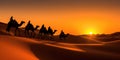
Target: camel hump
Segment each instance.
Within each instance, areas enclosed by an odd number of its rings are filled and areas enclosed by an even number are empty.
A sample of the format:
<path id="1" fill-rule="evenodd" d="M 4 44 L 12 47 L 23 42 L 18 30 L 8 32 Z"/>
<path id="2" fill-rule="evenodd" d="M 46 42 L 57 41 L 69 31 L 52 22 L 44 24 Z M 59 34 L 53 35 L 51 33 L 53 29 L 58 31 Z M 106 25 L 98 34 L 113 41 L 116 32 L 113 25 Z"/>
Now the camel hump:
<path id="1" fill-rule="evenodd" d="M 34 26 L 30 23 L 29 26 L 32 27 Z"/>
<path id="2" fill-rule="evenodd" d="M 61 34 L 61 35 L 65 35 L 64 31 L 62 29 Z"/>
<path id="3" fill-rule="evenodd" d="M 17 23 L 17 22 L 14 18 L 13 23 Z"/>
<path id="4" fill-rule="evenodd" d="M 45 30 L 47 30 L 45 26 L 44 29 Z"/>
<path id="5" fill-rule="evenodd" d="M 53 31 L 50 26 L 48 29 L 49 32 L 53 32 Z"/>

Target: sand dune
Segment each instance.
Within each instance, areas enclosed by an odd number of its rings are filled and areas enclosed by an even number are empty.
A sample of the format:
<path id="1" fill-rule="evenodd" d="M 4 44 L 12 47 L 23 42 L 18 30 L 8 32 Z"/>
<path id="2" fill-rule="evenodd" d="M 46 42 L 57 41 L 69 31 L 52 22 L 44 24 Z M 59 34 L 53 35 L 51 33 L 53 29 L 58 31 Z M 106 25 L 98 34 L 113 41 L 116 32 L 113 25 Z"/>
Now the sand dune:
<path id="1" fill-rule="evenodd" d="M 2 29 L 0 29 L 0 56 L 0 60 L 120 60 L 120 40 L 113 41 L 100 43 L 95 41 L 98 41 L 96 40 L 90 40 L 82 38 L 79 38 L 82 40 L 78 40 L 80 39 L 76 37 L 76 36 L 72 38 L 72 36 L 64 42 L 64 40 L 62 41 L 57 41 L 59 40 L 54 41 L 50 40 L 41 40 L 23 37 L 17 37 L 13 35 L 12 36 L 13 32 L 7 33 L 5 30 L 5 28 Z M 3 25 L 4 27 L 7 25 L 3 24 L 1 26 L 1 23 L 0 23 L 1 28 Z M 75 38 L 76 40 L 72 39 Z M 70 38 L 70 43 L 69 41 Z M 79 43 L 76 42 L 81 42 Z"/>
<path id="2" fill-rule="evenodd" d="M 30 51 L 29 44 L 31 44 L 31 41 L 24 41 L 27 39 L 22 40 L 24 39 L 13 37 L 15 36 L 10 36 L 0 35 L 0 60 L 38 60 L 38 58 Z"/>
<path id="3" fill-rule="evenodd" d="M 64 43 L 51 41 L 47 41 L 41 40 L 43 41 L 38 41 L 34 39 L 24 38 L 12 36 L 0 35 L 0 54 L 1 52 L 0 56 L 0 60 L 40 60 L 38 59 L 43 60 L 107 60 L 105 59 L 114 60 L 119 60 L 120 58 L 120 54 L 118 53 L 120 53 L 118 50 L 116 53 L 116 50 L 114 46 L 112 47 L 114 48 L 113 50 L 111 45 L 107 46 L 102 44 L 74 44 Z M 109 48 L 110 47 L 112 48 Z M 110 50 L 112 51 L 109 51 Z"/>

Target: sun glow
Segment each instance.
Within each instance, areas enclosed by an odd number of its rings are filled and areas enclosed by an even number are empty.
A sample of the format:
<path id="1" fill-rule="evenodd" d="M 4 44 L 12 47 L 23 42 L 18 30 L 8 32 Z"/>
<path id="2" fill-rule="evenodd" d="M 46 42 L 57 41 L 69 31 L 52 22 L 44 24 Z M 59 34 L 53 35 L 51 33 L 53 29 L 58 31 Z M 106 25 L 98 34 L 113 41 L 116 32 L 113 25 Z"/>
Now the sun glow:
<path id="1" fill-rule="evenodd" d="M 90 35 L 94 34 L 92 33 L 94 32 L 89 32 Z"/>
<path id="2" fill-rule="evenodd" d="M 96 30 L 94 29 L 95 30 L 91 29 L 87 29 L 86 34 L 93 35 L 94 34 L 98 34 L 97 28 Z"/>
<path id="3" fill-rule="evenodd" d="M 99 34 L 95 31 L 89 31 L 85 34 L 93 35 L 94 34 Z"/>

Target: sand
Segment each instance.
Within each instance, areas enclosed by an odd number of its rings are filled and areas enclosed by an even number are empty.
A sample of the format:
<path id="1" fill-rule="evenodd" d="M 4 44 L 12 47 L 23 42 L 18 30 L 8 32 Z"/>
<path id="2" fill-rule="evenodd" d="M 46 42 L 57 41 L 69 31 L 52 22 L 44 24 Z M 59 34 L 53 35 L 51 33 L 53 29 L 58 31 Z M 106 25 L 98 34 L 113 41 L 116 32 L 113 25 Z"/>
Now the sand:
<path id="1" fill-rule="evenodd" d="M 40 41 L 33 39 L 21 37 L 10 36 L 4 35 L 0 35 L 0 60 L 109 60 L 107 59 L 112 60 L 119 60 L 120 58 L 120 49 L 118 49 L 119 47 L 119 44 L 116 45 L 115 43 L 103 44 L 73 44 L 57 42 L 50 41 L 46 41 L 42 40 Z M 118 40 L 117 44 L 119 42 Z M 117 45 L 118 47 L 116 47 Z"/>
<path id="2" fill-rule="evenodd" d="M 38 58 L 30 51 L 29 44 L 31 44 L 31 41 L 25 41 L 26 39 L 17 38 L 13 36 L 10 36 L 0 35 L 0 60 L 38 60 Z"/>
<path id="3" fill-rule="evenodd" d="M 120 60 L 120 40 L 116 40 L 114 41 L 101 43 L 95 42 L 91 40 L 90 39 L 88 44 L 87 42 L 86 44 L 87 40 L 82 43 L 71 43 L 73 41 L 75 40 L 70 40 L 71 41 L 71 42 L 67 42 L 68 41 L 69 41 L 69 39 L 67 41 L 63 42 L 65 41 L 61 41 L 55 40 L 57 41 L 48 40 L 44 40 L 38 39 L 40 40 L 36 39 L 16 36 L 10 34 L 6 32 L 5 31 L 5 27 L 4 29 L 0 29 L 0 60 Z M 83 42 L 82 40 L 78 40 L 76 41 Z M 1 25 L 0 23 L 0 26 L 4 25 L 3 24 Z M 96 39 L 95 41 L 97 41 Z"/>

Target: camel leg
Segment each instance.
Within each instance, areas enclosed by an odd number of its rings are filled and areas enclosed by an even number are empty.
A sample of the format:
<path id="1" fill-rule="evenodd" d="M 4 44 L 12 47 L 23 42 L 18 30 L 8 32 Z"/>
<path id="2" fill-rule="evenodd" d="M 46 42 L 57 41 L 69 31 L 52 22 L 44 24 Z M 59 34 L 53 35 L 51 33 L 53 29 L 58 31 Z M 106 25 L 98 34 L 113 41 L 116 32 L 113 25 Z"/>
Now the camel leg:
<path id="1" fill-rule="evenodd" d="M 34 38 L 35 36 L 35 32 L 32 32 L 32 33 L 31 37 Z"/>
<path id="2" fill-rule="evenodd" d="M 15 30 L 15 35 L 14 33 L 15 37 L 17 33 L 17 27 Z"/>
<path id="3" fill-rule="evenodd" d="M 62 40 L 61 34 L 59 37 L 60 40 Z"/>
<path id="4" fill-rule="evenodd" d="M 53 40 L 53 35 L 50 35 L 49 38 L 51 40 Z"/>
<path id="5" fill-rule="evenodd" d="M 19 28 L 18 31 L 19 37 L 21 35 L 20 32 Z"/>
<path id="6" fill-rule="evenodd" d="M 25 33 L 25 37 L 26 35 L 26 29 L 24 33 Z"/>
<path id="7" fill-rule="evenodd" d="M 26 31 L 25 29 L 25 35 L 27 38 L 28 33 L 27 29 Z"/>
<path id="8" fill-rule="evenodd" d="M 41 36 L 41 35 L 39 32 L 38 37 L 39 40 Z"/>
<path id="9" fill-rule="evenodd" d="M 45 41 L 47 39 L 47 35 L 45 33 L 44 38 Z"/>
<path id="10" fill-rule="evenodd" d="M 31 32 L 31 36 L 29 37 L 33 38 L 33 32 Z"/>
<path id="11" fill-rule="evenodd" d="M 39 36 L 41 40 L 43 36 L 41 32 L 39 35 Z"/>
<path id="12" fill-rule="evenodd" d="M 36 36 L 36 33 L 34 32 L 33 38 L 37 37 Z"/>
<path id="13" fill-rule="evenodd" d="M 34 32 L 31 32 L 31 38 L 33 38 L 33 36 Z"/>
<path id="14" fill-rule="evenodd" d="M 35 32 L 32 32 L 31 35 L 32 38 L 34 38 Z"/>
<path id="15" fill-rule="evenodd" d="M 40 39 L 40 33 L 38 33 L 37 36 L 38 39 Z"/>
<path id="16" fill-rule="evenodd" d="M 44 37 L 43 33 L 40 33 L 39 35 L 41 40 L 42 38 L 43 40 L 43 35 Z"/>
<path id="17" fill-rule="evenodd" d="M 32 38 L 32 33 L 34 32 L 30 32 L 29 37 Z"/>
<path id="18" fill-rule="evenodd" d="M 29 35 L 29 31 L 30 30 L 26 31 L 26 37 L 30 36 Z"/>
<path id="19" fill-rule="evenodd" d="M 30 33 L 30 37 L 33 38 L 34 36 L 34 31 L 33 31 Z"/>
<path id="20" fill-rule="evenodd" d="M 52 33 L 51 38 L 53 41 L 54 39 L 54 35 Z"/>
<path id="21" fill-rule="evenodd" d="M 32 35 L 32 32 L 30 32 L 29 35 L 30 39 Z"/>
<path id="22" fill-rule="evenodd" d="M 27 30 L 28 38 L 30 36 L 30 32 L 28 31 Z"/>

